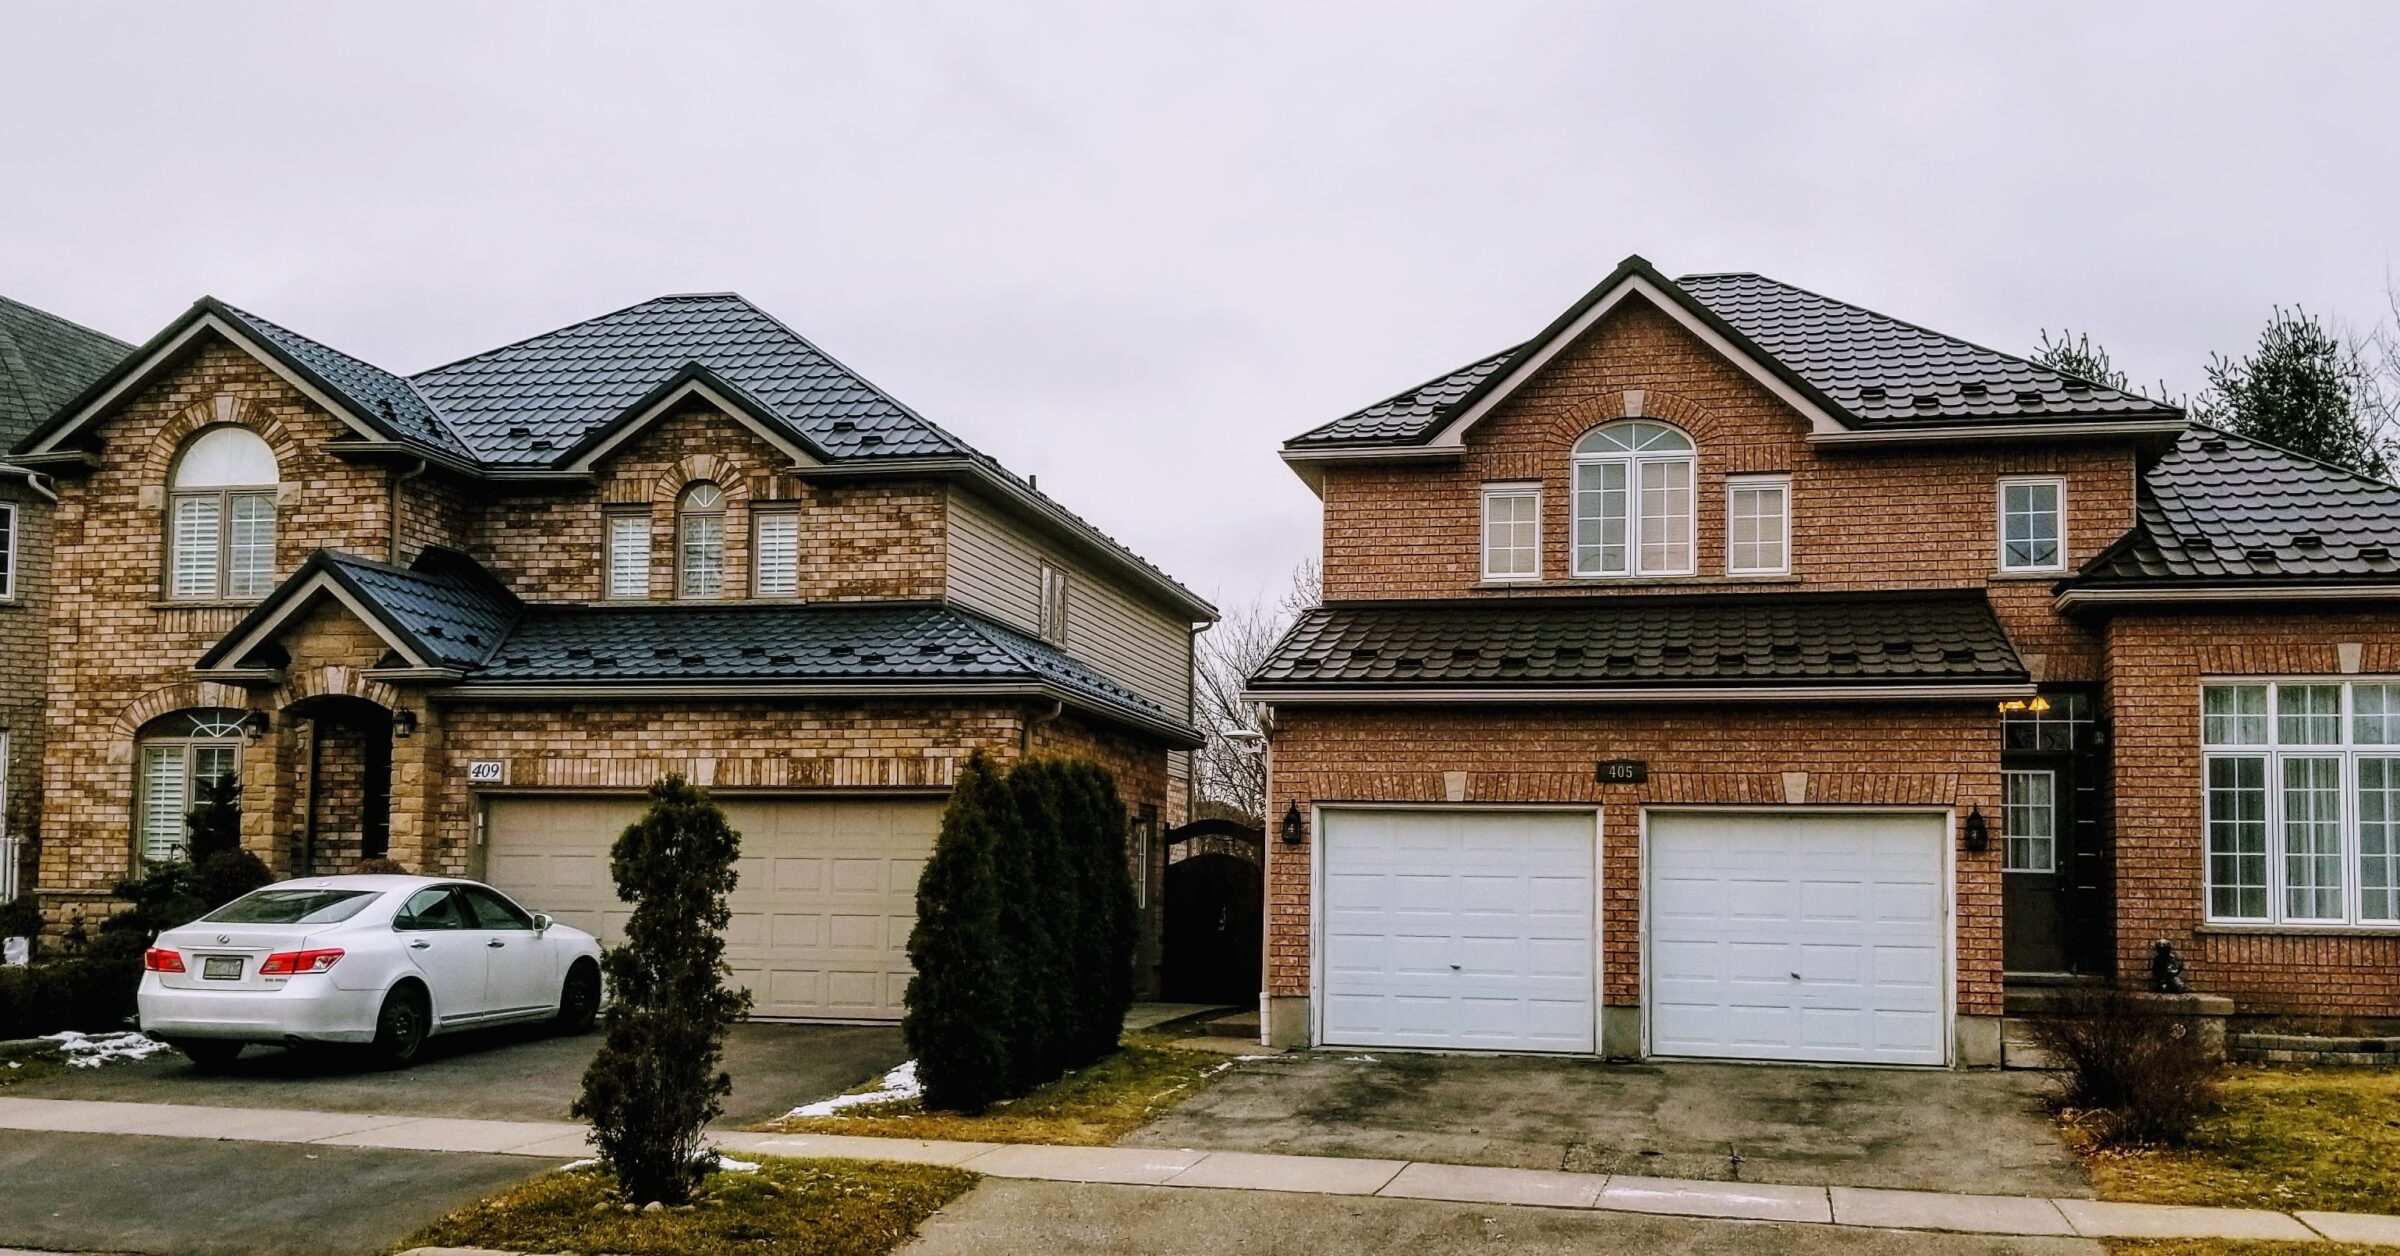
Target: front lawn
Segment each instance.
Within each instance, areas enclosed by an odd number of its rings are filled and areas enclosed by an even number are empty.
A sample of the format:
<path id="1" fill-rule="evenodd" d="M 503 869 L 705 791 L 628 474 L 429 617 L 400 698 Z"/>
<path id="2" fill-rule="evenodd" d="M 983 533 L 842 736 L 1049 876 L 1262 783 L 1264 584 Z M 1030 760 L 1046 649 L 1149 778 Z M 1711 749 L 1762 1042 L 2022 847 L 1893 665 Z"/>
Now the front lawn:
<path id="1" fill-rule="evenodd" d="M 842 1134 L 990 1142 L 1106 1145 L 1195 1093 L 1232 1063 L 1222 1054 L 1173 1046 L 1168 1039 L 1129 1036 L 1118 1052 L 1011 1101 L 1000 1103 L 978 1116 L 926 1111 L 916 1099 L 851 1108 L 836 1115 L 780 1118 L 759 1127 L 773 1132 Z"/>
<path id="2" fill-rule="evenodd" d="M 2400 1214 L 2400 1072 L 2372 1069 L 2237 1066 L 2226 1077 L 2224 1110 L 2205 1119 L 2189 1144 L 2181 1148 L 2103 1151 L 2080 1146 L 2101 1199 L 2152 1203 Z M 2359 1247 L 2329 1243 L 2238 1243 L 2218 1241 L 2112 1242 L 2109 1250 L 2129 1256 L 2364 1256 L 2371 1252 L 2387 1256 L 2400 1249 Z"/>
<path id="3" fill-rule="evenodd" d="M 398 1247 L 445 1246 L 532 1252 L 603 1252 L 618 1256 L 881 1256 L 908 1240 L 922 1221 L 973 1185 L 975 1175 L 953 1168 L 872 1161 L 763 1158 L 754 1172 L 722 1171 L 707 1176 L 693 1205 L 629 1214 L 615 1201 L 612 1178 L 595 1167 L 553 1172 L 454 1212 L 405 1239 Z"/>

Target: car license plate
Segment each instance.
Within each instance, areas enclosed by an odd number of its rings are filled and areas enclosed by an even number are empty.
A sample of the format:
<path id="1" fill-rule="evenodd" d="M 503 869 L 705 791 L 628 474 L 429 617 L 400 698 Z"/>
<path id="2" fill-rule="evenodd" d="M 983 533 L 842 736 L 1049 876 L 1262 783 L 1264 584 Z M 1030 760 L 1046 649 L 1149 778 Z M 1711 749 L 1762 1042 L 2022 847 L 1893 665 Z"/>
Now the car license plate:
<path id="1" fill-rule="evenodd" d="M 201 976 L 205 979 L 220 980 L 237 980 L 241 977 L 242 961 L 240 957 L 217 956 L 204 958 Z"/>

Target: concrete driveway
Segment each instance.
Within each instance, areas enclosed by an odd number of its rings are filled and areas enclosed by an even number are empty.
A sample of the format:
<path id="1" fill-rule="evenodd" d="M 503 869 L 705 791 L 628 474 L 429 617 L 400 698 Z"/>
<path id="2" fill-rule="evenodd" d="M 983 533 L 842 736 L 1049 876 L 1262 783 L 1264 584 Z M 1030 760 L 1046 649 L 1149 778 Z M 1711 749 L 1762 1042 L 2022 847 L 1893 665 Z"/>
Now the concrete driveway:
<path id="1" fill-rule="evenodd" d="M 1244 1061 L 1202 1093 L 1122 1140 L 1129 1145 L 1431 1160 L 1454 1163 L 1723 1180 L 2057 1196 L 2090 1196 L 2091 1185 L 2039 1106 L 2040 1074 L 1685 1063 L 1616 1064 L 1584 1059 L 1323 1051 Z"/>
<path id="2" fill-rule="evenodd" d="M 433 1038 L 419 1062 L 407 1070 L 381 1071 L 351 1052 L 250 1048 L 224 1075 L 202 1075 L 181 1056 L 166 1052 L 142 1062 L 113 1064 L 13 1086 L 8 1093 L 27 1098 L 85 1099 L 524 1120 L 565 1120 L 601 1035 L 561 1037 L 536 1029 L 504 1029 Z M 897 1026 L 786 1025 L 748 1022 L 733 1027 L 724 1057 L 735 1086 L 720 1121 L 744 1125 L 780 1115 L 795 1105 L 843 1092 L 907 1058 Z"/>

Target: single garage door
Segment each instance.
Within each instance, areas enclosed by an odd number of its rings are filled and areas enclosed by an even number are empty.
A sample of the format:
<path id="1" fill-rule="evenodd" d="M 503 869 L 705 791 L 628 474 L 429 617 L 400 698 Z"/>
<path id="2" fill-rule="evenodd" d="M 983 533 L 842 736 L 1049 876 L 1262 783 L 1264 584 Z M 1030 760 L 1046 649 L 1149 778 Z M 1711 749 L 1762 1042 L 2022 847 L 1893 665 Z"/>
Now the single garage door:
<path id="1" fill-rule="evenodd" d="M 1947 1061 L 1945 823 L 1937 814 L 1692 812 L 1653 814 L 1649 820 L 1647 887 L 1649 1051 L 1656 1055 L 1797 1061 L 1940 1065 Z"/>
<path id="2" fill-rule="evenodd" d="M 738 886 L 730 898 L 727 958 L 736 980 L 753 992 L 753 1017 L 895 1021 L 901 1015 L 909 968 L 904 948 L 913 925 L 915 888 L 938 831 L 940 800 L 727 799 L 719 798 L 742 839 Z M 488 801 L 483 867 L 486 880 L 528 905 L 617 944 L 630 908 L 617 898 L 608 871 L 608 849 L 616 837 L 643 810 L 641 799 L 621 797 L 499 797 Z"/>
<path id="3" fill-rule="evenodd" d="M 1448 810 L 1340 810 L 1323 813 L 1322 1040 L 1329 1045 L 1590 1053 L 1595 1049 L 1595 816 L 1591 813 Z"/>

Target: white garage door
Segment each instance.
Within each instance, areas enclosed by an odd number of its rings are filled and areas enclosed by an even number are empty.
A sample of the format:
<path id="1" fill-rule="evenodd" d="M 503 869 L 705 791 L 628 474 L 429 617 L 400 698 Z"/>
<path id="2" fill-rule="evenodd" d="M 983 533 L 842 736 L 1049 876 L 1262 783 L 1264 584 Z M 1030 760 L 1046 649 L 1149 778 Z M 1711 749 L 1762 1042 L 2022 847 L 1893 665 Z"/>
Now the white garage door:
<path id="1" fill-rule="evenodd" d="M 1590 1053 L 1595 1049 L 1594 871 L 1596 819 L 1591 813 L 1403 810 L 1325 812 L 1323 823 L 1322 1040 L 1331 1045 Z"/>
<path id="2" fill-rule="evenodd" d="M 1656 1055 L 1800 1061 L 1940 1065 L 1947 1061 L 1945 824 L 1940 816 L 1922 814 L 1656 813 L 1649 820 L 1647 885 L 1649 1051 Z"/>
<path id="3" fill-rule="evenodd" d="M 893 1021 L 901 1015 L 909 968 L 904 947 L 913 925 L 915 887 L 938 830 L 942 803 L 937 800 L 833 800 L 747 799 L 720 798 L 741 840 L 738 886 L 730 898 L 727 958 L 736 980 L 752 991 L 754 1017 Z M 500 797 L 489 801 L 483 878 L 530 906 L 617 944 L 630 907 L 617 899 L 608 871 L 609 845 L 643 809 L 640 799 L 620 797 Z"/>

